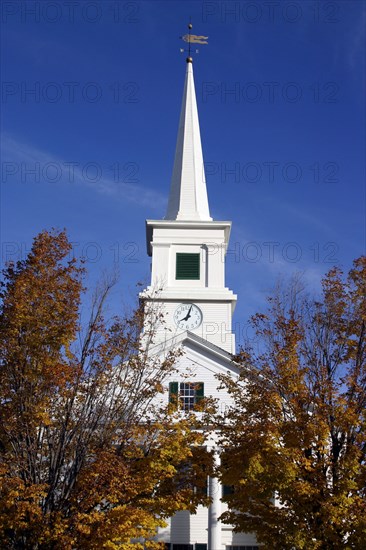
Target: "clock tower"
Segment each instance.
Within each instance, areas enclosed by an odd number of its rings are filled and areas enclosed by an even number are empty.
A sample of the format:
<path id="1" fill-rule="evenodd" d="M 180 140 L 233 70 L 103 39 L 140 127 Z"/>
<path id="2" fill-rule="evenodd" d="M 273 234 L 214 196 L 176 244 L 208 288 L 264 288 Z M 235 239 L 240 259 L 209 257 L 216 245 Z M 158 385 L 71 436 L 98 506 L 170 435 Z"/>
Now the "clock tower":
<path id="1" fill-rule="evenodd" d="M 158 342 L 163 342 L 182 332 L 187 331 L 230 353 L 235 353 L 235 338 L 232 332 L 232 317 L 236 302 L 236 295 L 225 286 L 225 256 L 229 241 L 231 222 L 214 220 L 210 216 L 193 74 L 192 58 L 188 56 L 173 171 L 166 215 L 163 220 L 146 220 L 147 250 L 152 259 L 151 285 L 141 293 L 141 298 L 148 302 L 153 302 L 162 306 L 165 322 L 158 328 L 156 337 Z"/>
<path id="2" fill-rule="evenodd" d="M 147 251 L 152 258 L 151 284 L 139 296 L 146 303 L 148 319 L 151 309 L 153 319 L 163 314 L 163 322 L 157 327 L 153 326 L 154 338 L 152 353 L 165 355 L 167 350 L 180 349 L 181 353 L 166 378 L 161 402 L 174 403 L 182 410 L 200 414 L 196 406 L 205 397 L 211 397 L 223 413 L 232 403 L 232 397 L 220 386 L 219 377 L 224 374 L 239 379 L 239 369 L 232 356 L 235 352 L 235 339 L 232 330 L 232 317 L 236 303 L 236 295 L 225 286 L 225 258 L 230 236 L 231 222 L 214 220 L 210 214 L 203 159 L 193 73 L 192 58 L 188 56 L 173 171 L 166 214 L 163 220 L 146 220 Z M 168 520 L 166 526 L 158 530 L 155 540 L 165 543 L 168 550 L 257 550 L 258 546 L 254 535 L 250 533 L 234 533 L 232 527 L 221 523 L 221 513 L 227 509 L 226 503 L 221 500 L 225 490 L 218 478 L 209 476 L 208 485 L 209 507 L 199 506 L 193 515 L 187 509 L 178 512 Z M 206 429 L 206 448 L 212 452 L 216 464 L 220 464 L 220 450 L 217 446 L 217 434 L 214 430 Z M 204 37 L 194 36 L 196 40 Z"/>

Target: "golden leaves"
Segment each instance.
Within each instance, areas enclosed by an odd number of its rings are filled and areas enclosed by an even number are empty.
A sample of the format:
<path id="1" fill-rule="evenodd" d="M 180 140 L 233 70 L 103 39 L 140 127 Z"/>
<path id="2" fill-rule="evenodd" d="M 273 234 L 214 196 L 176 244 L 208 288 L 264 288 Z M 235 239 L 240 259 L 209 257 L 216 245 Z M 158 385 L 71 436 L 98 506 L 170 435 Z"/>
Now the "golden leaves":
<path id="1" fill-rule="evenodd" d="M 83 270 L 67 258 L 70 248 L 65 232 L 43 232 L 35 239 L 31 253 L 25 261 L 6 270 L 1 292 L 0 339 L 0 540 L 3 547 L 12 548 L 20 544 L 41 549 L 57 548 L 64 549 L 138 548 L 143 545 L 130 541 L 143 537 L 145 548 L 159 546 L 150 540 L 167 517 L 182 509 L 194 510 L 206 497 L 195 492 L 194 486 L 208 475 L 194 464 L 188 469 L 186 478 L 173 500 L 172 495 L 177 488 L 177 477 L 182 464 L 191 460 L 197 446 L 202 443 L 202 435 L 194 431 L 195 417 L 182 418 L 153 399 L 163 391 L 165 378 L 174 368 L 175 352 L 161 358 L 152 355 L 141 336 L 146 314 L 142 305 L 128 318 L 114 320 L 108 326 L 103 317 L 103 304 L 114 281 L 106 280 L 94 297 L 90 319 L 83 338 L 78 333 L 78 319 Z M 209 456 L 202 451 L 200 464 L 209 464 Z M 153 342 L 154 326 L 153 321 L 149 327 L 151 338 L 148 343 Z M 75 344 L 79 335 L 81 343 L 80 352 Z"/>
<path id="2" fill-rule="evenodd" d="M 241 355 L 245 368 L 240 383 L 235 386 L 225 379 L 235 403 L 227 415 L 229 422 L 219 424 L 223 431 L 222 443 L 225 451 L 221 472 L 223 482 L 234 486 L 234 492 L 226 498 L 231 509 L 223 520 L 232 522 L 239 531 L 256 531 L 258 540 L 267 548 L 285 550 L 295 548 L 363 548 L 365 538 L 366 482 L 366 446 L 365 423 L 366 389 L 366 333 L 364 319 L 366 308 L 366 258 L 359 258 L 347 278 L 337 269 L 332 269 L 323 281 L 323 298 L 314 300 L 291 289 L 279 290 L 271 299 L 269 312 L 265 315 L 256 315 L 253 324 L 259 338 L 259 354 L 250 349 Z"/>

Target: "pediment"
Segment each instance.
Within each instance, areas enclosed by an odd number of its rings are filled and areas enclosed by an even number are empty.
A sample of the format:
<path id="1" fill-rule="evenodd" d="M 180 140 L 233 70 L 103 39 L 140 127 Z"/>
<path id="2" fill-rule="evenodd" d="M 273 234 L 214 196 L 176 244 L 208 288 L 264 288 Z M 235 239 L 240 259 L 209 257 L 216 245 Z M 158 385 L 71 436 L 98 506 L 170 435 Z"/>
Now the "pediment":
<path id="1" fill-rule="evenodd" d="M 190 363 L 198 368 L 211 371 L 213 375 L 220 374 L 230 374 L 234 376 L 239 376 L 240 369 L 238 365 L 233 361 L 233 357 L 230 353 L 189 331 L 185 331 L 177 335 L 156 346 L 152 351 L 160 355 L 166 354 L 168 351 L 181 349 L 183 352 L 182 359 L 179 363 L 189 364 Z"/>

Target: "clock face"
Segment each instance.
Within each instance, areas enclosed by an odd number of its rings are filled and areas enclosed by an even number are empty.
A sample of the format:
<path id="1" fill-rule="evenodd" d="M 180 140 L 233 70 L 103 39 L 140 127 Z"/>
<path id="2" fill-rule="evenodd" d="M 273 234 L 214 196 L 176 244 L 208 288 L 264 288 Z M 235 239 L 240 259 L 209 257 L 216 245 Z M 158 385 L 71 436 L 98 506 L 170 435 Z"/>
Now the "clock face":
<path id="1" fill-rule="evenodd" d="M 202 312 L 198 306 L 194 304 L 190 303 L 183 303 L 178 306 L 174 313 L 174 320 L 176 325 L 179 329 L 188 330 L 192 330 L 197 328 L 201 325 L 203 316 Z"/>

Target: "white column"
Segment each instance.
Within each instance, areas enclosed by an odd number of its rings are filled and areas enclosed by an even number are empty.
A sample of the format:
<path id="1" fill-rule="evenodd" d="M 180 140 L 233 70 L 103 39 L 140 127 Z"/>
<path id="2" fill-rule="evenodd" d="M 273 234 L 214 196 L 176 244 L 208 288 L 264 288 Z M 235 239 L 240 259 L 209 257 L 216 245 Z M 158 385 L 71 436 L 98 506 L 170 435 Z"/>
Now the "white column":
<path id="1" fill-rule="evenodd" d="M 221 490 L 222 492 L 221 484 L 218 479 L 214 477 L 209 477 L 209 495 L 211 499 L 211 503 L 208 509 L 208 550 L 221 550 L 221 524 L 218 519 L 221 514 Z M 220 466 L 220 457 L 217 451 L 214 454 L 215 466 Z"/>

